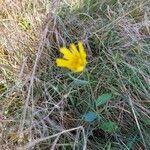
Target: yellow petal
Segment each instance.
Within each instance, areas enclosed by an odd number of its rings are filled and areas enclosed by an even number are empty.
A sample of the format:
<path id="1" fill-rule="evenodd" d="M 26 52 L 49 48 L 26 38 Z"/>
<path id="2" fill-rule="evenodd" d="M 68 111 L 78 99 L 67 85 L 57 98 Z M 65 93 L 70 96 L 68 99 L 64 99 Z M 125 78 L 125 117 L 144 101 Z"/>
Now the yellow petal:
<path id="1" fill-rule="evenodd" d="M 86 60 L 86 53 L 83 46 L 82 42 L 78 42 L 78 46 L 80 55 L 83 60 Z"/>
<path id="2" fill-rule="evenodd" d="M 74 55 L 78 56 L 79 58 L 80 56 L 79 51 L 77 49 L 75 45 L 75 44 L 72 43 L 70 46 L 71 51 L 75 54 Z"/>
<path id="3" fill-rule="evenodd" d="M 84 70 L 84 66 L 73 65 L 69 65 L 67 68 L 74 72 L 82 72 Z"/>
<path id="4" fill-rule="evenodd" d="M 78 67 L 71 71 L 78 72 L 82 72 L 84 70 L 84 66 L 80 66 Z"/>
<path id="5" fill-rule="evenodd" d="M 62 67 L 68 67 L 70 63 L 69 61 L 64 59 L 58 58 L 57 57 L 56 62 L 57 66 Z"/>
<path id="6" fill-rule="evenodd" d="M 62 47 L 61 49 L 60 47 L 60 52 L 65 56 L 62 58 L 68 59 L 72 59 L 73 55 L 70 50 L 64 47 Z"/>
<path id="7" fill-rule="evenodd" d="M 62 67 L 67 68 L 74 72 L 80 72 L 84 70 L 85 66 L 78 64 L 78 61 L 76 65 L 73 61 L 68 60 L 70 61 L 59 58 L 57 58 L 56 61 L 56 63 L 58 67 Z"/>
<path id="8" fill-rule="evenodd" d="M 80 72 L 84 70 L 85 66 L 85 64 L 81 58 L 77 58 L 76 56 L 76 59 L 72 61 L 70 61 L 70 69 L 75 72 Z"/>

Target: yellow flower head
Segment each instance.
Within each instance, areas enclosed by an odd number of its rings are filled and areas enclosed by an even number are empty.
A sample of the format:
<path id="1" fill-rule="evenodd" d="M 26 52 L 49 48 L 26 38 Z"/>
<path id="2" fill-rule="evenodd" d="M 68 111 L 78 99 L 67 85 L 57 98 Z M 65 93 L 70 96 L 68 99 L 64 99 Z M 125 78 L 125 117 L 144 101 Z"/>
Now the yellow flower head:
<path id="1" fill-rule="evenodd" d="M 60 48 L 60 52 L 63 54 L 63 58 L 57 58 L 56 61 L 57 66 L 67 68 L 74 72 L 82 72 L 84 69 L 87 63 L 86 57 L 86 53 L 83 46 L 82 42 L 78 42 L 78 50 L 75 45 L 76 44 L 71 43 L 73 44 L 70 44 L 70 50 L 64 47 Z"/>

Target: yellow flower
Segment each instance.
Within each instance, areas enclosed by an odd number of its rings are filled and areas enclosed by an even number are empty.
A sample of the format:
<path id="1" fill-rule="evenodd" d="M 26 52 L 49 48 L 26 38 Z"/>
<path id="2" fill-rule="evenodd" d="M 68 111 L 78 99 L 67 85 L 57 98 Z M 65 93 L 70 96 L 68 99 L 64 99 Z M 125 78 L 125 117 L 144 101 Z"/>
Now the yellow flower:
<path id="1" fill-rule="evenodd" d="M 70 50 L 64 47 L 60 48 L 60 52 L 63 54 L 63 58 L 58 58 L 56 59 L 56 63 L 58 67 L 62 67 L 67 68 L 74 72 L 82 72 L 84 69 L 87 63 L 86 57 L 86 53 L 83 46 L 82 42 L 78 42 L 78 50 L 75 45 L 76 44 L 71 43 L 73 44 L 70 44 Z"/>

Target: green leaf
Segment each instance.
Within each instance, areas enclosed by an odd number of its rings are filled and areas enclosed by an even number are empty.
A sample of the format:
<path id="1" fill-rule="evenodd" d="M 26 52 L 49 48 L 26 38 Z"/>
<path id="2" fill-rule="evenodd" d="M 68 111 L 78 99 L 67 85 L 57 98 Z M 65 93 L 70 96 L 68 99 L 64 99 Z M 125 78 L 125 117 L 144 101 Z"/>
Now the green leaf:
<path id="1" fill-rule="evenodd" d="M 73 80 L 72 84 L 78 86 L 83 86 L 89 84 L 89 81 L 83 80 L 81 80 L 77 78 L 75 78 L 69 74 L 69 76 L 72 80 L 73 78 Z"/>
<path id="2" fill-rule="evenodd" d="M 85 121 L 89 122 L 93 122 L 97 117 L 97 114 L 94 112 L 88 112 L 83 116 Z"/>
<path id="3" fill-rule="evenodd" d="M 100 95 L 96 101 L 96 106 L 99 106 L 105 104 L 107 102 L 112 98 L 112 94 L 110 93 L 105 93 L 107 94 L 102 94 L 101 97 Z"/>
<path id="4" fill-rule="evenodd" d="M 118 125 L 114 122 L 110 121 L 105 121 L 107 122 L 102 123 L 100 126 L 101 129 L 105 132 L 111 133 L 117 130 L 118 129 Z"/>
<path id="5" fill-rule="evenodd" d="M 87 85 L 88 83 L 88 81 L 77 79 L 76 78 L 73 82 L 73 84 L 80 86 L 81 85 Z"/>

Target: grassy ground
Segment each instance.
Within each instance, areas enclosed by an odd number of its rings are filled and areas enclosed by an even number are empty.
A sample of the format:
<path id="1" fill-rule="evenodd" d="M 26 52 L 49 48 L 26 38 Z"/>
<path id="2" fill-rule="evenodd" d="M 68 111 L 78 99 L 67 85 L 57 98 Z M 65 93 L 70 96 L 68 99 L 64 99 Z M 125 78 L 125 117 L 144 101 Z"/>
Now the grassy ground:
<path id="1" fill-rule="evenodd" d="M 60 0 L 49 0 L 18 1 L 1 0 L 0 3 L 0 139 L 0 149 L 17 150 L 31 149 L 40 150 L 106 150 L 150 150 L 150 49 L 150 31 L 149 0 Z M 70 43 L 76 43 L 82 40 L 88 56 L 88 63 L 83 73 L 73 73 L 66 69 L 56 67 L 55 59 L 59 57 L 59 48 L 63 46 L 69 46 Z"/>

